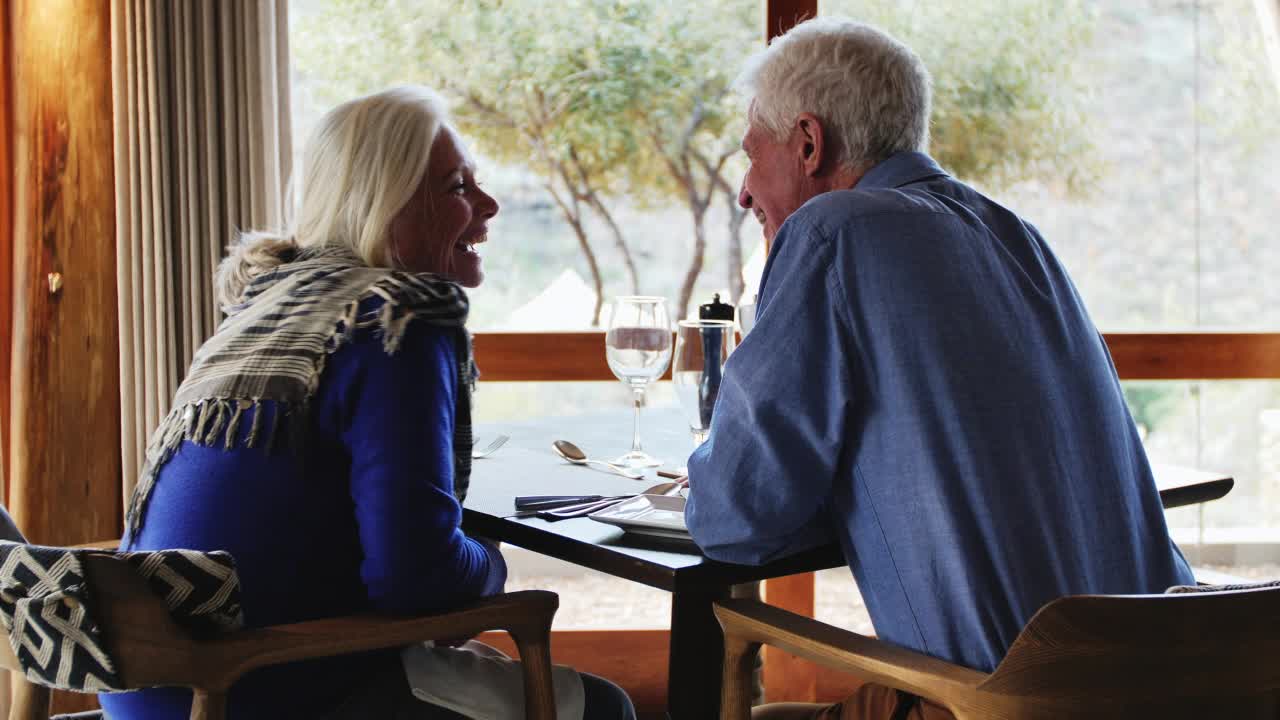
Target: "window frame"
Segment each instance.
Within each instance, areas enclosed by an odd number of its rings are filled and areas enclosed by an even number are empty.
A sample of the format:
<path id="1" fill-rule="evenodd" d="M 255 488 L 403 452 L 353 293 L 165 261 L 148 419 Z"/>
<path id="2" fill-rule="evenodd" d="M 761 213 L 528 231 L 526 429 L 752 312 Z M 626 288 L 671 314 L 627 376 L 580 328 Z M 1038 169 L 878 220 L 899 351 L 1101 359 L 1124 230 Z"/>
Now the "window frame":
<path id="1" fill-rule="evenodd" d="M 1280 332 L 1119 332 L 1102 334 L 1121 380 L 1241 380 L 1280 379 Z M 562 332 L 510 332 L 494 331 L 475 333 L 475 356 L 485 381 L 614 381 L 602 351 L 604 335 L 603 331 Z M 772 695 L 795 700 L 815 700 L 824 674 L 819 668 L 772 648 L 765 648 L 764 680 Z M 766 602 L 812 618 L 815 608 L 814 574 L 805 574 L 765 581 L 763 595 Z M 818 0 L 764 0 L 763 9 L 766 42 L 803 19 L 818 15 Z"/>

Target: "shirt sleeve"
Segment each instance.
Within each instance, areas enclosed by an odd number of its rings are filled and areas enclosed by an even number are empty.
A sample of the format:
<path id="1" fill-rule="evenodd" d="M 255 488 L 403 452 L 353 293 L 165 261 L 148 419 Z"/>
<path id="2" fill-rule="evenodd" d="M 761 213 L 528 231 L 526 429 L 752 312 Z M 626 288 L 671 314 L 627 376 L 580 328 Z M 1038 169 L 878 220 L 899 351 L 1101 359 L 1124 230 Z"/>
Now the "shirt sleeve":
<path id="1" fill-rule="evenodd" d="M 811 229 L 790 221 L 776 237 L 774 253 L 762 282 L 755 326 L 734 351 L 726 365 L 708 440 L 688 458 L 690 494 L 685 517 L 693 538 L 709 558 L 743 564 L 758 564 L 837 540 L 826 506 L 847 430 L 851 390 L 843 348 L 849 347 L 850 328 L 837 306 L 844 295 L 833 267 L 831 245 Z"/>
<path id="2" fill-rule="evenodd" d="M 496 546 L 487 546 L 465 536 L 460 527 L 461 507 L 453 495 L 453 430 L 457 383 L 453 332 L 411 322 L 397 353 L 388 356 L 374 332 L 362 331 L 352 344 L 335 352 L 325 377 L 331 402 L 329 409 L 338 436 L 350 454 L 350 491 L 364 558 L 360 570 L 373 608 L 384 612 L 415 613 L 443 610 L 502 590 L 507 570 Z"/>

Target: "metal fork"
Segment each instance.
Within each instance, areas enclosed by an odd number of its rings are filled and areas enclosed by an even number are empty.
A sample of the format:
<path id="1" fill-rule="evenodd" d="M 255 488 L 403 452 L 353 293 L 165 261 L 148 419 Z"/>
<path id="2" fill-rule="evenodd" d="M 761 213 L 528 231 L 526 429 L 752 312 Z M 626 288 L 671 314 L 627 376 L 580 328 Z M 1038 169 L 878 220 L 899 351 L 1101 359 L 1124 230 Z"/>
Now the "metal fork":
<path id="1" fill-rule="evenodd" d="M 500 434 L 482 448 L 473 449 L 472 456 L 475 460 L 486 457 L 497 451 L 501 447 L 510 439 L 508 435 Z"/>

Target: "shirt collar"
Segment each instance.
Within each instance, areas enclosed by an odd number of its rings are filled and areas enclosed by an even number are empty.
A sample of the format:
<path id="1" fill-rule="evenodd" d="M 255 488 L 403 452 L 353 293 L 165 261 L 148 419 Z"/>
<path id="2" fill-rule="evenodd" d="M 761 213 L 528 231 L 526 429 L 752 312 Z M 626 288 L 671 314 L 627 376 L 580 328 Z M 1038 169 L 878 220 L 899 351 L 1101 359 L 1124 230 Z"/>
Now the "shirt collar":
<path id="1" fill-rule="evenodd" d="M 855 189 L 892 188 L 900 187 L 934 177 L 948 175 L 931 157 L 924 153 L 911 151 L 897 153 L 871 168 L 855 185 Z"/>

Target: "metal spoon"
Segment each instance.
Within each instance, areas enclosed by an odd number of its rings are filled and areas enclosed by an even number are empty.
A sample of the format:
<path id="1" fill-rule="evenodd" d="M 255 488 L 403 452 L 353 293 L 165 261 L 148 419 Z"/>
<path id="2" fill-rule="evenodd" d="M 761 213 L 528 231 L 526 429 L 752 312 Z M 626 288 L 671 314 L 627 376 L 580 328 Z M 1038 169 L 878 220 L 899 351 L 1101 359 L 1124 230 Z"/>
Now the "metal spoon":
<path id="1" fill-rule="evenodd" d="M 553 448 L 557 454 L 570 463 L 583 465 L 598 466 L 602 469 L 633 479 L 642 479 L 644 476 L 643 472 L 626 468 L 606 462 L 587 458 L 584 452 L 574 444 L 565 440 L 555 440 L 553 444 Z"/>

